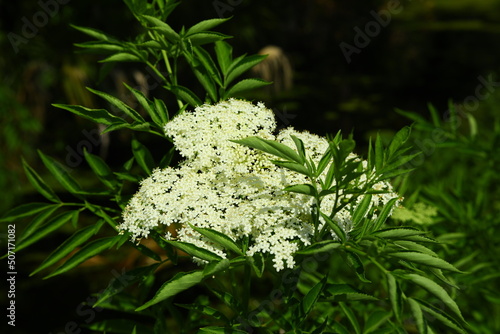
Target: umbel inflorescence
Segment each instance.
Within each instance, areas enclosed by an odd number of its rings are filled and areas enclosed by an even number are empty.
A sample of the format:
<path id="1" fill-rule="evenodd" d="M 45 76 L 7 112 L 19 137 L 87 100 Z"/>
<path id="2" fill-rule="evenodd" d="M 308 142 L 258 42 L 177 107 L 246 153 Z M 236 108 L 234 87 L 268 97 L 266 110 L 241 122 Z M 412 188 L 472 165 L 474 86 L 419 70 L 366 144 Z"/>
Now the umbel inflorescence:
<path id="1" fill-rule="evenodd" d="M 171 225 L 179 226 L 176 231 L 175 239 L 193 244 L 225 257 L 225 252 L 194 230 L 191 226 L 214 229 L 235 240 L 246 238 L 250 241 L 247 255 L 251 256 L 257 252 L 268 253 L 273 256 L 274 267 L 279 271 L 287 267 L 292 269 L 295 263 L 293 255 L 301 247 L 311 243 L 314 231 L 311 213 L 314 198 L 307 195 L 285 191 L 285 187 L 292 185 L 310 183 L 306 176 L 277 166 L 270 161 L 270 155 L 239 144 L 232 141 L 254 136 L 269 140 L 275 140 L 293 148 L 292 134 L 302 140 L 309 158 L 317 163 L 328 148 L 328 139 L 305 132 L 298 132 L 289 127 L 274 135 L 276 124 L 273 112 L 260 103 L 256 105 L 246 101 L 231 99 L 214 105 L 205 105 L 198 107 L 192 112 L 187 111 L 177 116 L 165 126 L 165 133 L 172 138 L 175 146 L 185 159 L 177 168 L 156 169 L 149 178 L 142 181 L 140 189 L 132 198 L 123 213 L 123 223 L 118 227 L 123 231 L 128 231 L 135 241 L 147 237 L 152 229 L 165 230 L 167 240 L 174 238 L 166 229 Z M 383 205 L 396 196 L 389 183 L 379 182 L 372 187 L 386 192 L 372 196 L 372 206 Z M 346 233 L 352 230 L 352 205 L 347 205 L 335 214 L 334 220 Z M 321 211 L 330 213 L 339 199 L 335 200 L 336 193 L 325 197 L 321 203 Z M 352 182 L 365 182 L 367 176 L 363 175 Z M 363 196 L 354 201 L 359 203 Z M 337 196 L 349 197 L 341 193 Z"/>

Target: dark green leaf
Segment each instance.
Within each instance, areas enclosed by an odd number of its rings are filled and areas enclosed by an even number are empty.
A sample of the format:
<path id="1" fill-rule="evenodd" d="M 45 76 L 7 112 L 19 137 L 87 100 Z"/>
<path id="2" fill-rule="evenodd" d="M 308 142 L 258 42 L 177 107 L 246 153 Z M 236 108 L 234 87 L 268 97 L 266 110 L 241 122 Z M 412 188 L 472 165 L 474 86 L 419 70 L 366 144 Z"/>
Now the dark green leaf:
<path id="1" fill-rule="evenodd" d="M 287 146 L 278 142 L 270 140 L 263 139 L 258 137 L 249 137 L 239 140 L 233 140 L 233 142 L 256 149 L 260 150 L 267 153 L 277 156 L 283 159 L 289 160 L 301 164 L 302 160 L 300 156 L 293 150 Z"/>
<path id="2" fill-rule="evenodd" d="M 372 313 L 371 313 L 365 323 L 363 334 L 367 334 L 371 333 L 377 329 L 390 318 L 392 314 L 391 313 L 390 311 L 376 311 Z"/>
<path id="3" fill-rule="evenodd" d="M 59 104 L 53 104 L 53 106 L 59 108 L 64 109 L 84 118 L 88 119 L 97 123 L 102 124 L 109 126 L 113 125 L 124 124 L 124 125 L 129 124 L 125 120 L 119 117 L 115 116 L 111 114 L 107 111 L 103 109 L 91 109 L 80 106 Z"/>
<path id="4" fill-rule="evenodd" d="M 201 32 L 192 34 L 188 37 L 193 46 L 195 46 L 202 45 L 224 40 L 225 39 L 230 38 L 232 37 L 221 33 L 211 31 L 207 31 L 205 32 Z"/>
<path id="5" fill-rule="evenodd" d="M 177 241 L 173 241 L 167 240 L 166 242 L 179 249 L 193 256 L 201 259 L 207 261 L 218 261 L 222 260 L 222 257 L 212 252 L 189 243 Z"/>
<path id="6" fill-rule="evenodd" d="M 14 208 L 10 210 L 6 213 L 4 215 L 0 220 L 0 222 L 10 222 L 16 220 L 33 215 L 42 211 L 47 210 L 50 208 L 56 208 L 60 207 L 59 205 L 44 203 L 26 203 L 28 204 L 23 204 Z"/>
<path id="7" fill-rule="evenodd" d="M 321 215 L 327 224 L 330 228 L 335 233 L 342 243 L 344 243 L 347 237 L 345 231 L 335 222 L 328 216 L 320 212 Z"/>
<path id="8" fill-rule="evenodd" d="M 44 164 L 47 168 L 54 176 L 58 180 L 61 185 L 71 193 L 75 195 L 83 192 L 79 185 L 69 174 L 60 163 L 59 163 L 52 158 L 44 154 L 38 150 L 38 152 Z"/>
<path id="9" fill-rule="evenodd" d="M 420 304 L 415 301 L 415 300 L 411 298 L 407 298 L 407 301 L 410 307 L 411 312 L 415 321 L 419 333 L 423 334 L 427 334 L 427 324 L 425 319 L 421 307 L 420 309 Z"/>
<path id="10" fill-rule="evenodd" d="M 231 64 L 232 58 L 232 47 L 227 42 L 223 41 L 219 41 L 215 43 L 215 50 L 219 67 L 221 68 L 223 76 L 225 77 L 227 76 L 227 72 Z"/>
<path id="11" fill-rule="evenodd" d="M 44 269 L 49 267 L 62 259 L 70 253 L 76 248 L 88 240 L 95 232 L 96 227 L 92 225 L 81 229 L 77 231 L 54 250 L 43 262 L 37 269 L 33 271 L 30 275 L 31 276 L 35 274 Z"/>
<path id="12" fill-rule="evenodd" d="M 256 274 L 259 279 L 263 275 L 265 268 L 265 260 L 263 254 L 259 252 L 255 252 L 253 256 L 247 258 L 250 263 Z"/>
<path id="13" fill-rule="evenodd" d="M 345 302 L 340 302 L 339 305 L 344 313 L 345 313 L 354 330 L 355 333 L 357 334 L 361 334 L 361 328 L 359 323 L 354 313 L 351 308 L 344 303 Z"/>
<path id="14" fill-rule="evenodd" d="M 344 300 L 364 300 L 377 301 L 378 299 L 373 296 L 363 292 L 347 284 L 328 284 L 325 290 L 325 294 L 333 297 L 344 296 Z"/>
<path id="15" fill-rule="evenodd" d="M 134 54 L 126 52 L 119 52 L 121 53 L 116 53 L 106 58 L 99 61 L 100 63 L 119 62 L 142 62 L 146 60 L 144 59 L 143 59 L 136 54 Z"/>
<path id="16" fill-rule="evenodd" d="M 393 207 L 398 200 L 398 198 L 393 198 L 386 203 L 380 212 L 377 218 L 373 224 L 371 230 L 372 231 L 377 232 L 384 224 L 392 211 Z"/>
<path id="17" fill-rule="evenodd" d="M 201 32 L 212 29 L 213 28 L 229 20 L 231 18 L 220 18 L 216 19 L 212 19 L 204 20 L 196 24 L 189 28 L 186 32 L 186 37 L 188 37 L 192 34 Z"/>
<path id="18" fill-rule="evenodd" d="M 145 146 L 135 139 L 132 139 L 132 151 L 135 158 L 138 164 L 147 175 L 151 175 L 153 169 L 155 165 L 151 152 Z"/>
<path id="19" fill-rule="evenodd" d="M 60 205 L 51 205 L 48 207 L 35 217 L 28 225 L 23 232 L 18 241 L 19 242 L 26 238 L 36 231 L 39 227 L 41 225 L 58 209 L 62 206 Z"/>
<path id="20" fill-rule="evenodd" d="M 50 201 L 57 203 L 60 203 L 61 201 L 57 195 L 54 192 L 43 180 L 28 164 L 23 157 L 22 161 L 26 176 L 35 189 L 42 195 Z"/>
<path id="21" fill-rule="evenodd" d="M 145 123 L 145 121 L 139 113 L 131 108 L 122 101 L 119 99 L 106 93 L 92 89 L 88 87 L 87 88 L 88 90 L 104 99 L 111 104 L 130 117 L 135 121 L 139 123 Z"/>
<path id="22" fill-rule="evenodd" d="M 189 104 L 194 107 L 201 105 L 202 105 L 202 101 L 190 90 L 187 88 L 183 86 L 179 86 L 172 85 L 167 87 L 169 90 L 181 99 Z"/>
<path id="23" fill-rule="evenodd" d="M 226 270 L 231 265 L 230 261 L 226 259 L 221 259 L 223 260 L 212 261 L 208 263 L 205 267 L 203 271 L 203 274 L 205 277 L 212 276 L 217 273 Z"/>
<path id="24" fill-rule="evenodd" d="M 78 215 L 79 211 L 70 211 L 68 212 L 62 213 L 50 220 L 28 236 L 24 238 L 18 243 L 16 248 L 16 252 L 21 250 L 45 237 L 52 232 L 58 229 L 63 225 L 72 219 L 73 215 Z"/>
<path id="25" fill-rule="evenodd" d="M 392 307 L 394 313 L 398 322 L 401 323 L 402 303 L 402 293 L 398 284 L 394 276 L 389 272 L 386 273 L 387 282 L 389 297 Z"/>
<path id="26" fill-rule="evenodd" d="M 154 334 L 150 327 L 143 325 L 132 319 L 109 319 L 89 324 L 85 326 L 90 330 L 94 332 L 109 333 L 131 333 L 135 329 L 137 333 L 146 334 Z"/>
<path id="27" fill-rule="evenodd" d="M 173 278 L 162 285 L 156 293 L 154 297 L 143 305 L 136 309 L 136 312 L 141 311 L 170 297 L 174 296 L 179 293 L 189 288 L 198 284 L 203 280 L 204 276 L 202 271 L 194 271 L 192 272 L 183 272 L 176 274 Z"/>
<path id="28" fill-rule="evenodd" d="M 311 255 L 316 253 L 325 252 L 329 252 L 340 247 L 341 243 L 337 241 L 328 240 L 324 240 L 324 241 L 317 242 L 297 252 L 296 253 L 296 254 L 307 255 Z"/>
<path id="29" fill-rule="evenodd" d="M 84 150 L 84 155 L 87 162 L 101 182 L 107 187 L 112 190 L 118 189 L 119 185 L 118 181 L 109 167 L 101 158 L 95 155 L 88 153 L 87 150 Z"/>
<path id="30" fill-rule="evenodd" d="M 226 99 L 230 97 L 239 97 L 239 94 L 245 91 L 260 88 L 268 85 L 272 83 L 265 81 L 261 79 L 249 78 L 251 79 L 245 79 L 240 81 L 233 86 L 225 92 L 224 99 Z"/>
<path id="31" fill-rule="evenodd" d="M 304 165 L 293 162 L 272 160 L 274 161 L 271 161 L 276 165 L 285 168 L 299 173 L 307 176 L 310 175 L 309 171 Z"/>
<path id="32" fill-rule="evenodd" d="M 61 274 L 77 266 L 87 260 L 113 247 L 119 240 L 121 236 L 114 236 L 112 237 L 108 237 L 95 240 L 87 244 L 83 247 L 57 269 L 49 275 L 46 276 L 45 279 Z"/>
<path id="33" fill-rule="evenodd" d="M 196 227 L 191 225 L 191 228 L 206 237 L 210 240 L 216 244 L 220 245 L 226 249 L 230 250 L 239 255 L 244 255 L 242 251 L 238 246 L 231 238 L 224 234 L 213 229 L 207 228 L 202 228 Z"/>
<path id="34" fill-rule="evenodd" d="M 358 225 L 361 221 L 366 215 L 371 206 L 371 202 L 372 196 L 371 194 L 366 194 L 368 195 L 364 195 L 362 200 L 361 201 L 356 207 L 352 216 L 352 223 L 354 227 L 357 227 Z"/>
<path id="35" fill-rule="evenodd" d="M 448 314 L 426 302 L 419 299 L 415 299 L 419 304 L 422 310 L 441 322 L 447 326 L 462 334 L 466 334 L 466 333 L 458 322 L 449 315 Z"/>
<path id="36" fill-rule="evenodd" d="M 392 238 L 399 239 L 404 238 L 409 236 L 420 235 L 427 233 L 414 228 L 408 227 L 403 227 L 401 228 L 390 228 L 382 230 L 375 231 L 372 235 L 382 238 Z"/>
<path id="37" fill-rule="evenodd" d="M 322 280 L 313 286 L 306 294 L 301 302 L 302 312 L 303 310 L 304 315 L 308 315 L 311 311 L 315 305 L 320 295 L 326 284 L 327 278 L 327 276 L 324 276 Z"/>
<path id="38" fill-rule="evenodd" d="M 444 288 L 439 285 L 433 281 L 423 276 L 416 274 L 405 274 L 403 277 L 422 287 L 434 295 L 438 298 L 453 311 L 453 313 L 459 317 L 464 323 L 465 321 L 458 306 L 455 301 L 451 298 Z"/>
<path id="39" fill-rule="evenodd" d="M 357 276 L 362 282 L 366 283 L 370 283 L 372 282 L 365 277 L 365 272 L 363 264 L 361 260 L 357 254 L 352 252 L 347 249 L 348 250 L 346 254 L 347 256 L 347 262 L 349 265 L 355 272 Z"/>
<path id="40" fill-rule="evenodd" d="M 156 30 L 162 33 L 168 40 L 172 42 L 176 42 L 180 40 L 180 38 L 179 34 L 174 31 L 168 24 L 162 21 L 155 17 L 147 15 L 142 15 L 141 18 L 142 18 L 148 23 L 153 26 L 152 29 Z"/>
<path id="41" fill-rule="evenodd" d="M 73 28 L 78 30 L 86 34 L 99 40 L 110 42 L 118 42 L 118 40 L 106 34 L 99 30 L 91 28 L 77 26 L 72 24 L 70 26 Z"/>
<path id="42" fill-rule="evenodd" d="M 389 255 L 403 260 L 412 262 L 432 267 L 438 268 L 455 272 L 461 273 L 461 271 L 456 268 L 451 264 L 442 259 L 426 254 L 410 251 L 408 252 L 402 252 L 390 253 Z"/>
<path id="43" fill-rule="evenodd" d="M 225 80 L 225 88 L 235 79 L 250 69 L 264 60 L 268 55 L 253 55 L 249 56 L 239 57 L 234 60 L 227 70 L 227 74 Z"/>
<path id="44" fill-rule="evenodd" d="M 317 192 L 316 188 L 309 184 L 301 184 L 297 185 L 294 185 L 284 188 L 285 191 L 303 194 L 310 196 L 317 196 Z"/>

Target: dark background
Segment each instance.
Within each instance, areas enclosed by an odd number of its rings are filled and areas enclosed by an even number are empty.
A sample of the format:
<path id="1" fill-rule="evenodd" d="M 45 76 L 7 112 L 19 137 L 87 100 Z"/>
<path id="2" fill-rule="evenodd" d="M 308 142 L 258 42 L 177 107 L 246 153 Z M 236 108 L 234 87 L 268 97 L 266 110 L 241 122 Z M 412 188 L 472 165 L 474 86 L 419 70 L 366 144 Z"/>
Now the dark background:
<path id="1" fill-rule="evenodd" d="M 473 95 L 479 82 L 478 77 L 497 73 L 499 68 L 500 1 L 486 0 L 446 1 L 442 0 L 400 1 L 398 14 L 393 13 L 388 24 L 347 62 L 339 46 L 343 42 L 355 46 L 356 26 L 363 32 L 367 23 L 375 20 L 372 13 L 384 10 L 388 3 L 384 1 L 351 2 L 346 0 L 276 1 L 253 0 L 190 1 L 186 0 L 174 11 L 169 22 L 176 30 L 184 25 L 188 27 L 204 19 L 234 16 L 231 20 L 215 30 L 234 36 L 230 41 L 236 56 L 245 53 L 252 54 L 269 45 L 280 46 L 293 68 L 293 85 L 290 89 L 278 91 L 263 90 L 250 94 L 246 98 L 263 101 L 278 113 L 278 126 L 289 125 L 323 135 L 341 130 L 345 133 L 353 132 L 361 152 L 369 136 L 377 132 L 390 134 L 411 122 L 393 110 L 397 108 L 427 114 L 427 103 L 433 103 L 442 114 L 446 111 L 449 99 L 460 103 L 468 96 Z M 32 22 L 47 1 L 0 1 L 0 186 L 2 190 L 0 208 L 2 212 L 17 204 L 40 199 L 23 175 L 21 156 L 45 177 L 36 153 L 38 149 L 70 165 L 74 174 L 86 175 L 86 168 L 73 154 L 85 137 L 84 132 L 94 130 L 96 126 L 50 105 L 54 103 L 72 103 L 92 107 L 105 107 L 102 103 L 82 88 L 88 86 L 114 94 L 119 93 L 121 80 L 133 80 L 131 72 L 145 70 L 137 65 L 119 65 L 103 79 L 99 56 L 78 53 L 73 43 L 89 41 L 87 37 L 70 27 L 70 23 L 99 29 L 123 39 L 132 38 L 141 28 L 122 1 L 68 1 L 65 5 L 59 4 L 52 17 L 29 38 L 22 37 L 26 20 Z M 70 320 L 83 325 L 90 315 L 77 313 L 78 305 L 113 278 L 111 268 L 107 268 L 105 258 L 83 265 L 79 272 L 43 281 L 39 275 L 28 279 L 28 275 L 61 240 L 54 236 L 17 256 L 17 333 L 36 333 L 61 332 Z M 103 151 L 103 144 L 89 147 L 104 157 L 111 166 L 119 165 L 131 155 L 126 135 L 112 134 L 107 150 Z M 16 53 L 11 41 L 13 33 L 24 39 Z M 165 97 L 168 106 L 171 102 L 159 86 L 151 91 L 152 96 Z M 158 151 L 162 152 L 162 143 L 150 142 Z M 6 228 L 2 226 L 2 249 L 4 249 Z M 186 79 L 185 85 L 190 87 L 190 80 Z M 0 300 L 6 300 L 3 290 Z"/>

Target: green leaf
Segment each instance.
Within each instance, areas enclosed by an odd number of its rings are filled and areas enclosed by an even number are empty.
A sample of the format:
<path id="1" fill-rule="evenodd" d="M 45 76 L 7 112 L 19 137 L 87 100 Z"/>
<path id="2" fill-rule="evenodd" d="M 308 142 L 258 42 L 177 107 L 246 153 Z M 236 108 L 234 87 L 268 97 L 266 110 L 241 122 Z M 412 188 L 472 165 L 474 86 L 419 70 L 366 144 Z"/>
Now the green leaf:
<path id="1" fill-rule="evenodd" d="M 201 32 L 212 29 L 213 28 L 229 20 L 231 18 L 219 18 L 217 19 L 212 19 L 204 20 L 194 25 L 187 30 L 185 36 L 188 37 L 192 34 Z"/>
<path id="2" fill-rule="evenodd" d="M 301 303 L 302 310 L 305 315 L 308 315 L 311 311 L 315 305 L 318 299 L 326 284 L 327 278 L 327 276 L 324 276 L 322 280 L 313 286 L 304 297 Z"/>
<path id="3" fill-rule="evenodd" d="M 247 257 L 247 259 L 250 263 L 256 274 L 259 279 L 263 275 L 265 268 L 265 260 L 263 254 L 259 252 L 255 252 L 253 256 L 249 257 Z"/>
<path id="4" fill-rule="evenodd" d="M 132 139 L 132 151 L 135 158 L 138 164 L 141 168 L 147 175 L 151 175 L 153 169 L 155 165 L 151 152 L 145 146 L 135 139 Z"/>
<path id="5" fill-rule="evenodd" d="M 180 37 L 178 33 L 173 30 L 168 24 L 155 17 L 147 15 L 141 15 L 140 17 L 153 26 L 152 29 L 156 30 L 162 33 L 169 41 L 174 42 L 174 43 L 179 41 Z"/>
<path id="6" fill-rule="evenodd" d="M 359 323 L 354 313 L 351 308 L 347 306 L 344 302 L 340 302 L 339 305 L 344 313 L 345 313 L 354 330 L 356 334 L 361 334 L 361 328 Z"/>
<path id="7" fill-rule="evenodd" d="M 205 267 L 203 271 L 203 274 L 205 277 L 212 276 L 217 273 L 225 270 L 230 267 L 231 262 L 227 259 L 221 259 L 223 260 L 212 261 L 208 263 Z"/>
<path id="8" fill-rule="evenodd" d="M 373 224 L 371 230 L 377 232 L 385 223 L 390 214 L 391 214 L 393 207 L 398 200 L 398 198 L 393 198 L 386 203 L 380 212 L 377 218 Z"/>
<path id="9" fill-rule="evenodd" d="M 438 298 L 453 311 L 454 315 L 455 313 L 465 324 L 465 319 L 464 319 L 458 306 L 455 301 L 451 298 L 444 288 L 443 289 L 440 285 L 426 277 L 416 274 L 404 274 L 403 277 L 422 287 L 434 295 Z"/>
<path id="10" fill-rule="evenodd" d="M 347 254 L 347 262 L 350 267 L 355 271 L 355 273 L 360 280 L 365 283 L 370 283 L 372 282 L 365 277 L 365 272 L 363 264 L 361 260 L 357 254 L 352 252 L 347 249 L 346 256 Z"/>
<path id="11" fill-rule="evenodd" d="M 57 269 L 49 275 L 43 278 L 45 279 L 61 274 L 77 266 L 87 260 L 111 248 L 120 240 L 121 236 L 115 236 L 111 237 L 107 237 L 99 239 L 92 241 L 84 246 L 63 264 Z"/>
<path id="12" fill-rule="evenodd" d="M 60 203 L 61 201 L 57 195 L 54 192 L 43 180 L 29 165 L 23 158 L 22 161 L 26 176 L 35 189 L 42 195 L 50 201 L 57 203 Z"/>
<path id="13" fill-rule="evenodd" d="M 300 156 L 293 150 L 287 146 L 276 141 L 268 140 L 253 136 L 254 137 L 249 137 L 239 140 L 232 140 L 233 142 L 252 148 L 257 149 L 262 151 L 279 157 L 286 160 L 294 161 L 300 164 L 303 162 Z"/>
<path id="14" fill-rule="evenodd" d="M 418 230 L 414 228 L 408 227 L 404 227 L 400 228 L 390 228 L 382 230 L 375 231 L 372 235 L 382 238 L 386 238 L 391 239 L 389 238 L 399 239 L 404 238 L 409 236 L 420 235 L 425 234 L 426 232 Z"/>
<path id="15" fill-rule="evenodd" d="M 24 230 L 18 241 L 19 242 L 26 238 L 35 232 L 39 227 L 41 225 L 58 209 L 62 206 L 60 205 L 51 205 L 48 207 L 34 218 L 28 225 Z"/>
<path id="16" fill-rule="evenodd" d="M 84 156 L 87 162 L 96 175 L 103 184 L 111 190 L 115 190 L 119 187 L 119 183 L 116 177 L 111 170 L 107 164 L 99 157 L 95 155 L 88 153 L 87 150 L 84 150 Z"/>
<path id="17" fill-rule="evenodd" d="M 126 52 L 119 52 L 121 53 L 116 53 L 106 58 L 99 61 L 100 63 L 119 62 L 142 62 L 146 60 L 144 59 L 143 59 L 136 54 L 134 54 Z"/>
<path id="18" fill-rule="evenodd" d="M 58 229 L 63 225 L 72 219 L 74 215 L 78 215 L 79 211 L 71 211 L 62 213 L 52 219 L 43 225 L 34 232 L 25 238 L 24 238 L 18 243 L 16 248 L 16 252 L 21 250 L 36 242 L 45 237 L 52 232 Z"/>
<path id="19" fill-rule="evenodd" d="M 324 241 L 317 242 L 295 253 L 296 254 L 306 255 L 310 255 L 323 252 L 329 252 L 340 247 L 341 243 L 337 241 L 327 240 L 322 240 Z"/>
<path id="20" fill-rule="evenodd" d="M 419 304 L 422 310 L 441 322 L 447 326 L 462 334 L 467 334 L 463 329 L 459 323 L 446 313 L 424 301 L 419 299 L 415 299 Z"/>
<path id="21" fill-rule="evenodd" d="M 116 270 L 113 274 L 115 278 L 113 279 L 102 293 L 100 293 L 98 300 L 94 303 L 93 307 L 97 307 L 112 297 L 124 290 L 128 286 L 136 282 L 143 281 L 150 277 L 158 267 L 160 263 L 156 263 L 149 266 L 136 268 L 126 272 L 122 268 L 122 273 L 118 277 Z"/>
<path id="22" fill-rule="evenodd" d="M 219 66 L 221 69 L 224 76 L 225 77 L 227 76 L 227 72 L 232 61 L 232 47 L 227 42 L 223 41 L 219 41 L 215 43 L 215 50 Z"/>
<path id="23" fill-rule="evenodd" d="M 212 80 L 216 82 L 219 86 L 222 86 L 221 76 L 216 66 L 209 53 L 201 47 L 194 47 L 193 49 L 197 57 L 197 58 L 203 66 L 203 67 L 209 75 Z"/>
<path id="24" fill-rule="evenodd" d="M 250 56 L 246 56 L 235 59 L 233 63 L 227 69 L 227 74 L 225 78 L 225 82 L 224 83 L 226 87 L 235 79 L 250 69 L 264 60 L 268 55 L 252 55 Z"/>
<path id="25" fill-rule="evenodd" d="M 325 294 L 328 296 L 337 297 L 334 299 L 339 299 L 338 296 L 343 296 L 345 300 L 364 300 L 375 301 L 380 300 L 373 296 L 363 292 L 347 284 L 328 284 L 325 290 Z M 342 301 L 344 300 L 339 300 Z"/>
<path id="26" fill-rule="evenodd" d="M 119 117 L 115 116 L 111 114 L 107 111 L 103 109 L 91 109 L 80 106 L 59 104 L 53 104 L 53 106 L 59 108 L 64 109 L 84 118 L 88 119 L 95 122 L 99 124 L 103 124 L 109 126 L 114 125 L 125 124 L 123 125 L 129 124 L 125 120 Z"/>
<path id="27" fill-rule="evenodd" d="M 197 46 L 207 44 L 213 43 L 219 41 L 221 41 L 228 38 L 232 37 L 221 33 L 211 31 L 207 31 L 205 32 L 201 32 L 192 34 L 188 37 L 193 46 Z"/>
<path id="28" fill-rule="evenodd" d="M 119 99 L 113 96 L 103 92 L 92 89 L 88 87 L 87 88 L 88 90 L 93 93 L 99 96 L 117 108 L 125 114 L 132 118 L 135 121 L 139 123 L 145 123 L 145 121 L 141 115 L 136 111 L 131 108 L 122 101 Z"/>
<path id="29" fill-rule="evenodd" d="M 310 196 L 317 196 L 317 192 L 316 188 L 309 184 L 301 184 L 297 185 L 292 185 L 284 188 L 285 191 L 303 194 Z"/>
<path id="30" fill-rule="evenodd" d="M 175 85 L 171 85 L 166 88 L 169 90 L 182 100 L 194 107 L 201 105 L 202 105 L 202 102 L 192 91 L 187 88 L 183 86 Z"/>
<path id="31" fill-rule="evenodd" d="M 59 205 L 50 204 L 46 203 L 37 203 L 29 203 L 20 205 L 10 210 L 6 213 L 4 215 L 0 220 L 0 222 L 9 222 L 21 219 L 22 218 L 30 216 L 53 207 L 57 208 Z"/>
<path id="32" fill-rule="evenodd" d="M 200 328 L 200 330 L 196 333 L 199 334 L 229 334 L 227 333 L 236 334 L 247 334 L 248 332 L 232 328 L 229 330 L 226 328 L 222 327 L 208 326 L 210 327 L 206 327 Z"/>
<path id="33" fill-rule="evenodd" d="M 438 268 L 455 272 L 460 273 L 462 272 L 456 268 L 451 264 L 442 259 L 426 254 L 410 251 L 406 252 L 402 252 L 390 253 L 389 255 L 403 260 L 412 262 L 432 267 Z"/>
<path id="34" fill-rule="evenodd" d="M 37 273 L 44 269 L 49 267 L 62 259 L 70 253 L 76 248 L 88 240 L 95 232 L 96 227 L 93 225 L 81 229 L 77 231 L 60 245 L 43 261 L 41 265 L 30 274 L 30 277 Z"/>
<path id="35" fill-rule="evenodd" d="M 224 234 L 220 232 L 213 229 L 207 228 L 203 228 L 197 227 L 190 225 L 192 229 L 201 234 L 216 244 L 220 245 L 226 249 L 230 250 L 239 255 L 244 255 L 242 251 L 238 246 L 231 238 Z"/>
<path id="36" fill-rule="evenodd" d="M 420 309 L 420 304 L 415 301 L 415 300 L 411 298 L 407 298 L 407 301 L 410 307 L 410 309 L 414 319 L 419 333 L 423 334 L 427 334 L 427 324 L 425 319 L 421 307 Z"/>
<path id="37" fill-rule="evenodd" d="M 335 222 L 328 216 L 320 212 L 321 215 L 327 224 L 330 228 L 330 229 L 334 231 L 334 232 L 340 240 L 342 244 L 343 243 L 345 242 L 347 237 L 345 231 Z"/>
<path id="38" fill-rule="evenodd" d="M 331 161 L 332 157 L 332 155 L 330 149 L 328 148 L 320 160 L 318 164 L 316 174 L 315 176 L 318 177 L 321 175 Z"/>
<path id="39" fill-rule="evenodd" d="M 91 28 L 77 26 L 72 24 L 70 24 L 71 27 L 84 33 L 99 40 L 104 41 L 117 43 L 118 41 L 117 39 L 106 34 L 99 30 Z"/>
<path id="40" fill-rule="evenodd" d="M 401 323 L 402 305 L 402 293 L 398 284 L 394 276 L 389 272 L 386 273 L 387 282 L 389 297 L 392 307 L 394 313 L 398 322 Z"/>
<path id="41" fill-rule="evenodd" d="M 156 108 L 157 114 L 160 119 L 159 123 L 156 124 L 163 126 L 162 127 L 169 121 L 169 114 L 166 106 L 163 100 L 154 98 L 154 104 Z"/>
<path id="42" fill-rule="evenodd" d="M 410 127 L 404 127 L 396 133 L 391 142 L 387 150 L 387 160 L 389 161 L 394 157 L 398 155 L 395 155 L 396 151 L 407 141 L 410 135 Z"/>
<path id="43" fill-rule="evenodd" d="M 366 215 L 371 206 L 371 202 L 372 196 L 371 194 L 366 194 L 361 201 L 356 207 L 352 216 L 352 223 L 354 227 L 357 227 L 358 225 L 361 221 Z"/>
<path id="44" fill-rule="evenodd" d="M 224 99 L 228 99 L 230 97 L 238 97 L 240 93 L 249 90 L 251 90 L 263 87 L 268 85 L 272 83 L 263 80 L 261 79 L 252 78 L 248 79 L 245 79 L 240 81 L 233 86 L 225 92 Z"/>
<path id="45" fill-rule="evenodd" d="M 153 298 L 135 310 L 137 312 L 141 311 L 170 297 L 174 296 L 179 293 L 189 288 L 198 284 L 203 280 L 204 276 L 202 271 L 195 271 L 191 272 L 182 272 L 177 274 L 170 280 L 164 283 L 158 290 Z"/>
<path id="46" fill-rule="evenodd" d="M 73 45 L 80 48 L 87 49 L 86 51 L 89 52 L 98 53 L 117 52 L 121 52 L 126 50 L 122 45 L 114 43 L 105 43 L 101 42 L 91 41 L 90 42 L 78 43 L 74 43 Z"/>
<path id="47" fill-rule="evenodd" d="M 179 249 L 187 253 L 192 256 L 199 258 L 206 261 L 219 261 L 223 258 L 212 252 L 205 249 L 199 247 L 190 243 L 175 241 L 166 240 L 166 242 Z"/>
<path id="48" fill-rule="evenodd" d="M 365 323 L 363 334 L 367 334 L 371 333 L 377 329 L 391 317 L 391 312 L 385 311 L 376 311 L 372 313 L 371 313 Z"/>
<path id="49" fill-rule="evenodd" d="M 412 241 L 406 240 L 396 240 L 395 239 L 394 244 L 403 248 L 406 250 L 414 251 L 426 254 L 433 256 L 438 257 L 438 256 L 435 252 L 428 248 L 422 245 Z M 440 269 L 436 269 L 434 270 L 438 270 Z"/>
<path id="50" fill-rule="evenodd" d="M 293 162 L 273 160 L 272 162 L 276 165 L 302 174 L 308 176 L 310 175 L 309 171 L 304 165 Z"/>
<path id="51" fill-rule="evenodd" d="M 69 174 L 62 166 L 61 164 L 56 161 L 52 158 L 43 154 L 39 149 L 38 152 L 44 164 L 47 168 L 50 171 L 63 187 L 73 194 L 76 195 L 82 192 L 82 190 L 79 185 Z"/>

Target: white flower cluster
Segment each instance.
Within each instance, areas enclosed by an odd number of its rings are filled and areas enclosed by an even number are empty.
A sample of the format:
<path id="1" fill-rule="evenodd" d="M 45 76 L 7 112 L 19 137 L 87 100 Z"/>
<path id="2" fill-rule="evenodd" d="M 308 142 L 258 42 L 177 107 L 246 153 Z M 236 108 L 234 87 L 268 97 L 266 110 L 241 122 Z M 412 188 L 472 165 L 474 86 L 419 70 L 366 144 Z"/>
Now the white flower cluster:
<path id="1" fill-rule="evenodd" d="M 190 226 L 215 229 L 235 240 L 247 237 L 250 241 L 247 255 L 251 256 L 257 252 L 273 254 L 274 267 L 278 270 L 295 266 L 293 255 L 301 245 L 310 245 L 314 229 L 311 222 L 311 207 L 314 199 L 309 196 L 283 191 L 288 185 L 309 183 L 305 176 L 276 166 L 269 161 L 270 156 L 231 141 L 253 136 L 278 141 L 293 148 L 292 134 L 303 141 L 309 157 L 318 162 L 328 146 L 327 139 L 308 133 L 300 133 L 290 128 L 281 131 L 277 136 L 273 135 L 276 125 L 273 112 L 260 103 L 256 105 L 246 101 L 231 99 L 214 105 L 204 105 L 196 108 L 194 112 L 183 112 L 165 126 L 165 133 L 173 139 L 174 145 L 185 159 L 177 168 L 156 169 L 149 178 L 142 181 L 140 188 L 124 210 L 121 230 L 130 232 L 134 239 L 147 237 L 151 229 L 160 228 L 164 229 L 173 224 L 178 224 L 175 239 L 191 243 L 225 257 L 225 251 L 195 231 Z M 345 207 L 333 218 L 347 233 L 352 229 L 350 208 Z M 384 204 L 396 195 L 388 183 L 382 182 L 376 186 L 390 193 L 372 197 L 373 205 Z M 328 195 L 322 203 L 321 210 L 326 213 L 332 212 L 336 195 Z M 167 238 L 173 237 L 167 232 Z"/>

